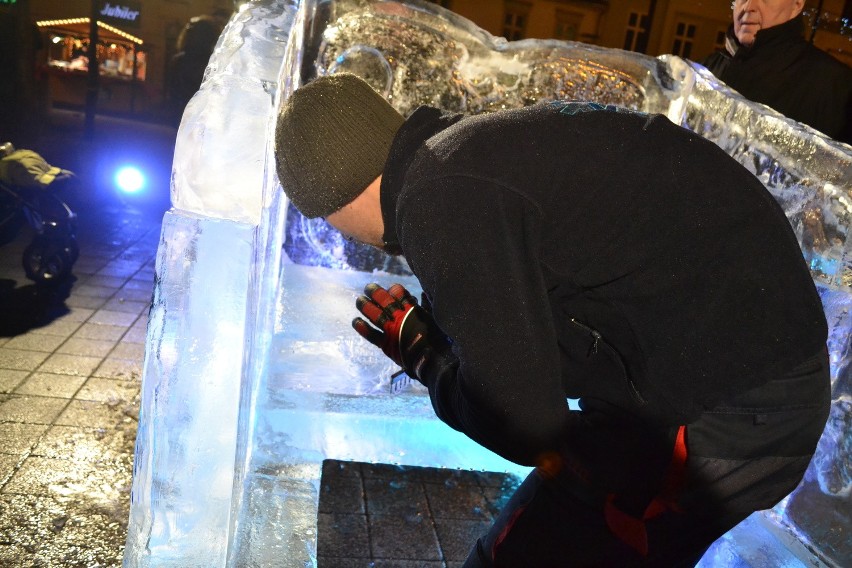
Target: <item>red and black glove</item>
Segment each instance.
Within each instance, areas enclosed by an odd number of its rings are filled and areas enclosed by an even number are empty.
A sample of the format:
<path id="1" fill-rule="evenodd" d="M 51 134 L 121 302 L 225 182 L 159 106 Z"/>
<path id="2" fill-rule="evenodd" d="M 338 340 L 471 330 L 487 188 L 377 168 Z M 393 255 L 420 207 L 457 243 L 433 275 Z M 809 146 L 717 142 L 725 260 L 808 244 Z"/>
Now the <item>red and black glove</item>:
<path id="1" fill-rule="evenodd" d="M 415 298 L 400 284 L 394 284 L 387 291 L 377 284 L 373 283 L 366 286 L 364 295 L 359 296 L 356 301 L 356 308 L 368 319 L 370 323 L 359 317 L 354 319 L 352 323 L 354 329 L 363 337 L 381 349 L 390 358 L 404 369 L 408 375 L 429 387 L 430 379 L 437 370 L 454 361 L 450 346 L 450 341 L 435 323 L 430 313 L 419 306 Z"/>

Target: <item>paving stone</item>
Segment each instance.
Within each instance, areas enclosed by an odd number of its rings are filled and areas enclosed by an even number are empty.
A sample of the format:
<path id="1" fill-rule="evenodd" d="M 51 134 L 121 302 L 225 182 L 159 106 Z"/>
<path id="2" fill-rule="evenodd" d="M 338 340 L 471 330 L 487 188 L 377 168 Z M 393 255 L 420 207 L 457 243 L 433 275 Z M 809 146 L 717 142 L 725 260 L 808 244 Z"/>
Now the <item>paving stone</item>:
<path id="1" fill-rule="evenodd" d="M 93 250 L 83 250 L 83 247 L 81 243 L 81 256 L 75 264 L 74 267 L 74 273 L 79 274 L 92 275 L 104 267 L 109 262 L 109 258 L 96 256 L 92 254 Z"/>
<path id="2" fill-rule="evenodd" d="M 51 353 L 57 349 L 66 339 L 66 337 L 55 335 L 23 334 L 11 339 L 4 347 L 10 349 L 16 349 L 32 351 L 39 351 Z"/>
<path id="3" fill-rule="evenodd" d="M 420 470 L 427 469 L 418 467 L 392 464 L 376 463 L 362 463 L 360 464 L 362 475 L 366 478 L 375 478 L 398 479 L 414 475 L 423 475 Z"/>
<path id="4" fill-rule="evenodd" d="M 31 371 L 6 369 L 0 369 L 0 394 L 12 392 L 30 373 Z"/>
<path id="5" fill-rule="evenodd" d="M 422 515 L 401 516 L 395 515 L 370 515 L 370 540 L 372 557 L 377 560 L 382 559 L 432 561 L 441 561 L 441 553 L 436 535 L 428 516 Z"/>
<path id="6" fill-rule="evenodd" d="M 57 353 L 103 358 L 109 354 L 115 346 L 117 342 L 110 340 L 102 340 L 81 338 L 76 335 L 68 339 L 56 349 Z"/>
<path id="7" fill-rule="evenodd" d="M 107 504 L 97 499 L 90 499 L 80 495 L 65 496 L 53 495 L 49 496 L 0 494 L 0 533 L 4 542 L 0 547 L 0 564 L 5 568 L 26 568 L 41 567 L 74 568 L 121 567 L 127 523 L 128 497 L 124 494 L 117 505 Z M 5 558 L 10 558 L 12 563 L 6 563 Z"/>
<path id="8" fill-rule="evenodd" d="M 99 309 L 89 320 L 89 323 L 102 324 L 108 325 L 123 326 L 130 327 L 135 321 L 139 314 L 121 312 L 112 310 Z"/>
<path id="9" fill-rule="evenodd" d="M 81 376 L 89 376 L 98 366 L 102 360 L 100 357 L 92 357 L 59 353 L 55 353 L 45 360 L 38 369 L 41 372 Z"/>
<path id="10" fill-rule="evenodd" d="M 364 493 L 360 476 L 353 476 L 331 479 L 323 472 L 320 489 L 321 493 L 319 512 L 324 513 L 365 514 Z"/>
<path id="11" fill-rule="evenodd" d="M 107 288 L 118 290 L 127 282 L 127 278 L 121 277 L 94 274 L 85 280 L 85 285 Z M 98 270 L 103 267 L 102 265 Z"/>
<path id="12" fill-rule="evenodd" d="M 11 349 L 4 347 L 0 347 L 0 368 L 5 369 L 31 371 L 35 369 L 49 356 L 49 353 Z"/>
<path id="13" fill-rule="evenodd" d="M 478 539 L 486 535 L 491 526 L 491 522 L 485 521 L 450 519 L 435 519 L 435 528 L 441 548 L 445 560 L 464 562 Z"/>
<path id="14" fill-rule="evenodd" d="M 109 341 L 117 341 L 127 332 L 127 328 L 124 326 L 89 323 L 87 322 L 82 325 L 74 334 L 72 337 L 76 339 L 89 339 Z"/>
<path id="15" fill-rule="evenodd" d="M 511 482 L 507 482 L 503 487 L 483 487 L 482 492 L 488 504 L 488 508 L 491 514 L 492 518 L 496 518 L 505 507 L 508 501 L 522 480 L 517 479 Z"/>
<path id="16" fill-rule="evenodd" d="M 19 463 L 23 461 L 24 456 L 17 453 L 0 453 L 0 487 L 2 487 L 13 475 Z"/>
<path id="17" fill-rule="evenodd" d="M 109 356 L 92 374 L 97 377 L 108 378 L 140 380 L 142 374 L 142 361 L 123 359 L 117 359 Z"/>
<path id="18" fill-rule="evenodd" d="M 107 299 L 88 296 L 72 295 L 66 301 L 66 306 L 73 308 L 89 309 L 94 310 L 98 309 L 104 305 Z"/>
<path id="19" fill-rule="evenodd" d="M 69 375 L 64 375 L 36 372 L 29 377 L 15 390 L 15 394 L 44 396 L 62 398 L 70 398 L 76 393 L 86 380 L 85 377 Z"/>
<path id="20" fill-rule="evenodd" d="M 332 513 L 319 513 L 317 519 L 318 532 L 324 536 L 317 541 L 317 554 L 330 557 L 370 558 L 370 553 L 369 535 L 367 529 L 367 519 L 365 515 L 338 514 Z"/>
<path id="21" fill-rule="evenodd" d="M 7 568 L 29 568 L 40 565 L 34 563 L 31 557 L 31 552 L 26 548 L 17 543 L 11 542 L 10 538 L 0 533 L 0 566 Z"/>
<path id="22" fill-rule="evenodd" d="M 366 506 L 368 515 L 394 515 L 402 517 L 414 517 L 418 515 L 428 515 L 429 511 L 424 490 L 421 484 L 416 481 L 411 481 L 406 478 L 389 479 L 379 478 L 366 478 L 364 482 Z"/>
<path id="23" fill-rule="evenodd" d="M 115 287 L 101 286 L 90 284 L 83 284 L 79 286 L 75 286 L 73 293 L 76 296 L 81 296 L 92 297 L 105 300 L 113 296 L 119 288 Z"/>
<path id="24" fill-rule="evenodd" d="M 80 306 L 82 307 L 72 307 L 69 312 L 60 317 L 64 320 L 76 322 L 84 322 L 93 314 L 95 310 L 87 308 Z"/>
<path id="25" fill-rule="evenodd" d="M 116 294 L 116 298 L 126 301 L 132 301 L 143 302 L 146 306 L 150 304 L 152 298 L 153 288 L 153 283 L 149 283 L 145 286 L 140 288 L 134 288 L 127 286 L 122 287 Z"/>
<path id="26" fill-rule="evenodd" d="M 130 277 L 137 273 L 141 267 L 141 265 L 138 261 L 126 260 L 119 260 L 115 261 L 112 261 L 97 272 L 97 275 L 103 275 L 117 277 Z"/>
<path id="27" fill-rule="evenodd" d="M 336 460 L 334 459 L 327 459 L 322 461 L 322 470 L 321 475 L 327 479 L 331 480 L 343 477 L 349 477 L 362 478 L 362 462 Z"/>
<path id="28" fill-rule="evenodd" d="M 32 449 L 39 439 L 47 430 L 48 426 L 43 424 L 11 423 L 7 422 L 0 425 L 0 452 L 12 454 L 23 454 Z"/>
<path id="29" fill-rule="evenodd" d="M 133 361 L 142 361 L 145 351 L 145 344 L 121 341 L 115 347 L 109 355 L 109 359 L 123 359 Z"/>
<path id="30" fill-rule="evenodd" d="M 318 554 L 317 559 L 317 568 L 375 568 L 376 564 L 371 560 L 363 558 L 348 558 L 326 557 Z"/>
<path id="31" fill-rule="evenodd" d="M 444 568 L 445 564 L 439 561 L 409 560 L 399 560 L 395 559 L 391 560 L 377 559 L 370 564 L 370 568 Z"/>
<path id="32" fill-rule="evenodd" d="M 142 343 L 143 345 L 146 341 L 147 337 L 147 327 L 143 325 L 144 326 L 133 325 L 122 338 L 122 342 Z"/>
<path id="33" fill-rule="evenodd" d="M 55 420 L 55 424 L 60 425 L 91 427 L 120 427 L 138 419 L 138 409 L 132 401 L 111 401 L 107 403 L 95 401 L 75 400 L 70 401 L 60 416 Z"/>
<path id="34" fill-rule="evenodd" d="M 463 519 L 489 521 L 492 519 L 488 503 L 478 486 L 462 486 L 450 484 L 439 484 L 423 483 L 433 518 Z"/>
<path id="35" fill-rule="evenodd" d="M 149 307 L 149 302 L 145 301 L 134 301 L 123 298 L 115 298 L 115 297 L 107 301 L 107 302 L 103 307 L 104 310 L 114 311 L 127 313 L 137 315 L 137 316 Z"/>
<path id="36" fill-rule="evenodd" d="M 75 398 L 79 400 L 84 400 L 111 403 L 118 401 L 131 401 L 140 394 L 141 386 L 141 381 L 105 378 L 95 377 L 91 377 L 86 381 L 84 386 L 77 393 Z"/>
<path id="37" fill-rule="evenodd" d="M 142 271 L 146 274 L 141 273 L 129 280 L 127 282 L 122 288 L 124 290 L 136 290 L 145 291 L 150 293 L 154 287 L 154 280 L 153 269 L 148 276 L 147 271 Z"/>
<path id="38" fill-rule="evenodd" d="M 72 335 L 82 324 L 79 322 L 71 321 L 63 319 L 57 319 L 44 326 L 31 329 L 30 333 L 50 335 L 59 335 L 65 337 Z"/>
<path id="39" fill-rule="evenodd" d="M 125 466 L 128 470 L 132 468 L 132 464 L 136 430 L 132 423 L 118 427 L 90 427 L 55 425 L 51 427 L 42 436 L 32 450 L 31 455 L 56 459 L 81 461 L 108 462 Z"/>
<path id="40" fill-rule="evenodd" d="M 70 401 L 65 399 L 48 397 L 9 395 L 0 395 L 0 423 L 7 422 L 14 422 L 36 424 L 51 424 Z"/>

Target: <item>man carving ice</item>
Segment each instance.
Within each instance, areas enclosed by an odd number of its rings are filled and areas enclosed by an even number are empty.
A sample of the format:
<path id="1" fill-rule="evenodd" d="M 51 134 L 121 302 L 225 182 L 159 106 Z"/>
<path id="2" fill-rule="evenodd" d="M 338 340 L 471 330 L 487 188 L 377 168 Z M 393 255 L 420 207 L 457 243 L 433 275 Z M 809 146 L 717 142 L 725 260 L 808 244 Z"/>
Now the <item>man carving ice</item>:
<path id="1" fill-rule="evenodd" d="M 590 103 L 551 102 L 469 118 L 422 106 L 406 120 L 363 81 L 349 74 L 319 78 L 293 93 L 281 110 L 276 133 L 276 166 L 284 191 L 304 215 L 323 218 L 351 238 L 406 257 L 429 303 L 421 307 L 402 286 L 367 285 L 353 327 L 427 387 L 438 418 L 508 460 L 535 467 L 491 528 L 473 547 L 465 567 L 693 566 L 712 542 L 753 511 L 773 506 L 799 483 L 823 429 L 830 405 L 826 326 L 820 301 L 786 217 L 776 202 L 751 174 L 711 143 L 659 116 Z M 581 411 L 570 411 L 565 398 L 581 398 Z"/>

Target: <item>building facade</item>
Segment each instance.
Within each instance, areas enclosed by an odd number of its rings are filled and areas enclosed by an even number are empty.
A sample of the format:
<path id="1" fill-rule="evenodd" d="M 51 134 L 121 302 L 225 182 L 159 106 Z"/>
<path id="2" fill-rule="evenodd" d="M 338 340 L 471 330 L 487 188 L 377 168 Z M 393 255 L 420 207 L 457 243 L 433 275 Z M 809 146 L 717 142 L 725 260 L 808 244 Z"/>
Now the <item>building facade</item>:
<path id="1" fill-rule="evenodd" d="M 672 54 L 700 62 L 713 52 L 723 48 L 725 33 L 732 21 L 731 2 L 724 0 L 436 0 L 435 2 L 473 21 L 492 34 L 512 40 L 528 38 L 552 38 L 590 43 L 602 46 L 641 52 L 651 55 Z M 806 0 L 804 13 L 813 29 L 814 44 L 852 67 L 852 0 Z"/>
<path id="2" fill-rule="evenodd" d="M 729 0 L 471 0 L 432 0 L 472 21 L 493 35 L 515 40 L 530 38 L 550 38 L 581 42 L 657 55 L 671 53 L 699 62 L 723 46 L 725 33 L 732 19 Z M 214 13 L 226 19 L 240 2 L 233 0 L 0 0 L 0 11 L 13 10 L 31 22 L 66 22 L 89 17 L 94 9 L 115 34 L 106 30 L 103 36 L 116 38 L 103 46 L 116 61 L 107 71 L 116 71 L 120 66 L 126 80 L 128 72 L 138 80 L 131 89 L 107 78 L 104 82 L 107 86 L 100 95 L 101 109 L 145 113 L 155 112 L 165 98 L 169 61 L 175 53 L 178 36 L 191 17 Z M 852 67 L 852 0 L 807 0 L 805 13 L 813 27 L 814 44 Z M 41 45 L 35 55 L 35 65 L 43 64 L 61 48 L 72 51 L 74 41 L 80 42 L 79 30 L 86 26 L 77 22 L 77 34 L 46 33 L 50 27 L 42 29 Z M 74 97 L 68 86 L 53 78 L 53 101 Z M 137 51 L 138 61 L 131 63 L 130 51 Z M 28 32 L 19 25 L 18 36 Z M 67 42 L 56 46 L 51 42 Z"/>

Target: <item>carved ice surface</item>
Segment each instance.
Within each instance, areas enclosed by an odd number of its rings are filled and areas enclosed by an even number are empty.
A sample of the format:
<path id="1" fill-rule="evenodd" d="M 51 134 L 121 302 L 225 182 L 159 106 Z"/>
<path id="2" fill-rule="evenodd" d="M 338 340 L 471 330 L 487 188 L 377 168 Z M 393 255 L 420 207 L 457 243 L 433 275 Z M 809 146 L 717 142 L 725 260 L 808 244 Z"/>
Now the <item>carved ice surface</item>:
<path id="1" fill-rule="evenodd" d="M 849 560 L 852 403 L 850 396 L 850 316 L 852 268 L 848 235 L 852 213 L 852 150 L 731 92 L 704 69 L 674 56 L 653 57 L 576 43 L 536 40 L 509 43 L 428 2 L 363 0 L 252 0 L 230 20 L 212 57 L 200 91 L 187 106 L 178 135 L 173 168 L 172 210 L 165 214 L 148 335 L 125 565 L 190 567 L 245 566 L 315 566 L 319 464 L 327 458 L 525 473 L 436 420 L 423 387 L 411 387 L 394 397 L 386 392 L 393 365 L 349 328 L 354 298 L 367 282 L 403 282 L 416 292 L 420 289 L 405 262 L 347 242 L 321 220 L 306 220 L 287 204 L 274 173 L 272 147 L 276 109 L 294 88 L 319 75 L 344 71 L 359 73 L 406 115 L 422 103 L 471 114 L 559 98 L 587 99 L 660 114 L 714 141 L 757 175 L 785 208 L 818 284 L 829 322 L 834 401 L 831 417 L 803 485 L 771 511 L 756 513 L 717 542 L 700 562 L 700 567 L 840 565 Z"/>

